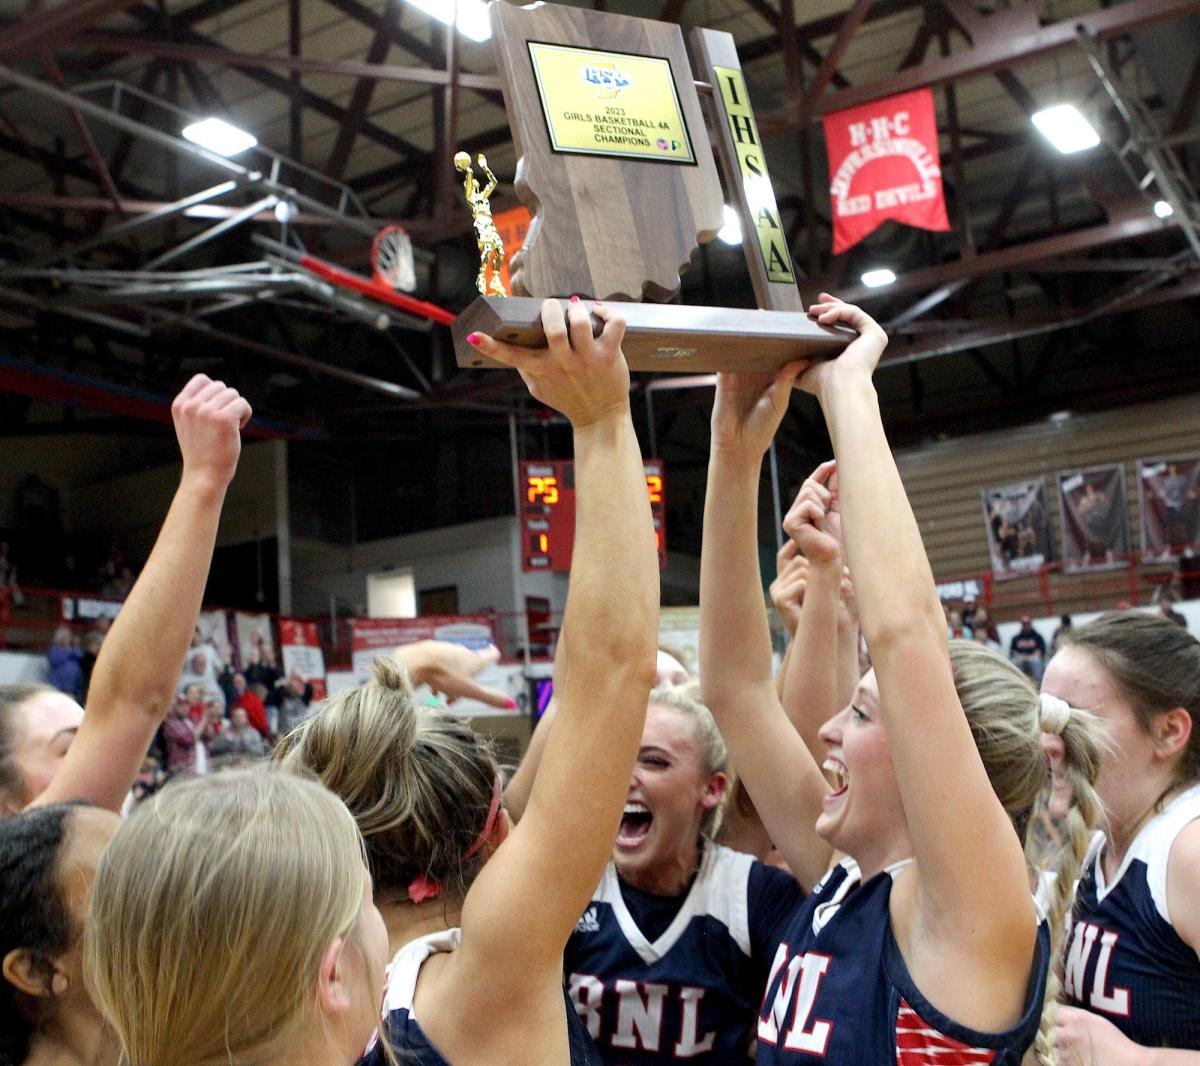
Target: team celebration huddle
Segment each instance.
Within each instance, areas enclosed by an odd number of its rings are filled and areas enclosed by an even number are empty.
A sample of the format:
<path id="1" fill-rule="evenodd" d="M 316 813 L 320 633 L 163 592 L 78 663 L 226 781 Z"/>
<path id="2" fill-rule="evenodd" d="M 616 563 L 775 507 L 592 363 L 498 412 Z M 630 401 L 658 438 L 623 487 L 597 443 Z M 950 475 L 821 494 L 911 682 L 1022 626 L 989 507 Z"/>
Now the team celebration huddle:
<path id="1" fill-rule="evenodd" d="M 413 688 L 434 668 L 444 693 L 472 683 L 473 656 L 457 654 L 433 666 L 400 653 L 376 660 L 372 681 L 315 705 L 260 765 L 174 780 L 120 817 L 128 792 L 170 707 L 200 609 L 224 497 L 236 470 L 249 403 L 223 382 L 193 377 L 171 409 L 184 471 L 154 548 L 98 655 L 84 707 L 44 685 L 0 687 L 0 1064 L 150 1066 L 728 1064 L 1186 1066 L 1200 1061 L 1200 643 L 1163 617 L 1118 611 L 1072 629 L 1046 664 L 1041 685 L 983 643 L 951 638 L 916 522 L 884 433 L 872 376 L 888 338 L 866 312 L 823 293 L 809 318 L 858 332 L 836 360 L 791 363 L 775 374 L 721 373 L 712 410 L 700 577 L 700 677 L 659 669 L 659 562 L 630 402 L 622 316 L 598 301 L 545 302 L 543 348 L 516 348 L 480 332 L 467 339 L 483 356 L 517 369 L 532 397 L 568 418 L 574 437 L 576 532 L 567 604 L 554 664 L 554 699 L 517 768 L 502 765 L 461 716 L 416 702 Z M 792 634 L 780 667 L 774 664 L 757 552 L 760 467 L 797 391 L 816 397 L 834 448 L 789 506 L 773 597 Z"/>

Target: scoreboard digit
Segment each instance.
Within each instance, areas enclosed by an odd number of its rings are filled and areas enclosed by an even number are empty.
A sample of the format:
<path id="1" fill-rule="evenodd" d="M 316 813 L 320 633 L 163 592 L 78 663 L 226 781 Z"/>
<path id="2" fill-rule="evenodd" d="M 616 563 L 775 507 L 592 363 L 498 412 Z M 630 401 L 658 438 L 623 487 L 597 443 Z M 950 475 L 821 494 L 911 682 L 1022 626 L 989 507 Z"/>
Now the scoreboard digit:
<path id="1" fill-rule="evenodd" d="M 574 465 L 570 460 L 520 463 L 522 568 L 524 572 L 569 572 L 574 542 L 575 516 Z M 665 474 L 662 460 L 647 460 L 644 468 L 661 568 L 666 564 L 665 507 Z"/>
<path id="2" fill-rule="evenodd" d="M 659 560 L 660 570 L 666 567 L 665 496 L 665 478 L 664 465 L 661 460 L 646 460 L 644 466 L 645 478 L 648 492 Z"/>
<path id="3" fill-rule="evenodd" d="M 522 490 L 521 514 L 522 566 L 525 572 L 552 571 L 569 571 L 574 531 L 574 491 L 573 464 L 569 461 L 524 462 L 519 465 Z"/>

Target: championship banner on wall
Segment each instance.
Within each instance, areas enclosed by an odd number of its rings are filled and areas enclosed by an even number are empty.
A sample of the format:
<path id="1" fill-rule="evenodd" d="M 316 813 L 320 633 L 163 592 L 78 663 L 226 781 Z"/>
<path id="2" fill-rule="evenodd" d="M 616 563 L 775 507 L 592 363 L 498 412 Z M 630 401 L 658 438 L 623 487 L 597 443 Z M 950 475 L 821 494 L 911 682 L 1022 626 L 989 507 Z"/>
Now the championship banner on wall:
<path id="1" fill-rule="evenodd" d="M 363 684 L 370 680 L 372 664 L 376 658 L 389 654 L 395 647 L 427 639 L 442 640 L 460 644 L 478 652 L 494 642 L 493 619 L 488 615 L 444 615 L 419 617 L 410 619 L 353 619 L 352 624 L 352 666 L 357 684 Z"/>
<path id="2" fill-rule="evenodd" d="M 945 205 L 940 165 L 935 111 L 931 89 L 925 88 L 827 115 L 823 120 L 831 184 L 830 188 L 835 255 L 855 245 L 889 219 L 928 230 L 948 231 L 950 227 Z"/>
<path id="3" fill-rule="evenodd" d="M 1187 458 L 1138 461 L 1137 465 L 1140 500 L 1142 549 L 1146 559 L 1168 559 L 1175 556 L 1200 552 L 1200 456 Z"/>
<path id="4" fill-rule="evenodd" d="M 283 669 L 286 676 L 295 671 L 313 688 L 313 699 L 322 700 L 327 696 L 326 671 L 316 623 L 281 617 L 278 621 Z"/>
<path id="5" fill-rule="evenodd" d="M 1069 574 L 1123 566 L 1130 551 L 1130 536 L 1128 522 L 1128 509 L 1123 466 L 1115 464 L 1059 473 L 1057 478 L 1062 529 L 1063 570 Z"/>
<path id="6" fill-rule="evenodd" d="M 1048 513 L 1045 478 L 1040 478 L 983 490 L 981 495 L 992 573 L 998 580 L 1034 574 L 1053 559 L 1053 542 Z"/>

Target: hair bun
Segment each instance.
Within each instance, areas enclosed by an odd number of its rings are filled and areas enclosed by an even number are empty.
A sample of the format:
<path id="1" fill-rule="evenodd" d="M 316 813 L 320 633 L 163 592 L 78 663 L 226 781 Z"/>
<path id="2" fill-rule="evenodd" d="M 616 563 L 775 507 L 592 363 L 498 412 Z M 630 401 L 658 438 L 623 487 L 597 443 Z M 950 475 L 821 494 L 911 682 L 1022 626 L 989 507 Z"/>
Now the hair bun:
<path id="1" fill-rule="evenodd" d="M 1040 727 L 1042 732 L 1055 735 L 1061 735 L 1069 724 L 1071 716 L 1071 707 L 1067 702 L 1056 696 L 1043 692 L 1040 696 Z"/>
<path id="2" fill-rule="evenodd" d="M 372 664 L 373 682 L 386 689 L 400 691 L 412 695 L 412 687 L 407 668 L 389 655 L 384 655 L 375 659 Z"/>

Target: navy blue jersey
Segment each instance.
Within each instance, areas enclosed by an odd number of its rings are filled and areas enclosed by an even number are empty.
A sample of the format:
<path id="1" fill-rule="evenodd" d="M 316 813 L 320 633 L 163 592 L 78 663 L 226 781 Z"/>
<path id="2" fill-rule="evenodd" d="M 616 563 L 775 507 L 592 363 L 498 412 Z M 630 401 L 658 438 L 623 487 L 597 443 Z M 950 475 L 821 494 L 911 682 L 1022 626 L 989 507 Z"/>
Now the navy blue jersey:
<path id="1" fill-rule="evenodd" d="M 413 1015 L 413 1003 L 418 975 L 422 964 L 431 954 L 456 950 L 461 942 L 461 929 L 454 928 L 411 941 L 398 951 L 388 969 L 387 984 L 383 1007 L 383 1023 L 400 1062 L 407 1066 L 452 1066 L 430 1041 Z M 564 994 L 564 1011 L 567 1023 L 569 1066 L 603 1066 L 593 1044 Z M 390 1066 L 388 1058 L 376 1040 L 356 1066 Z"/>
<path id="2" fill-rule="evenodd" d="M 567 946 L 563 964 L 569 995 L 608 1066 L 646 1066 L 683 1061 L 698 1064 L 736 1064 L 749 1062 L 748 1047 L 781 923 L 804 897 L 791 875 L 759 863 L 749 856 L 715 844 L 706 844 L 696 876 L 669 923 L 653 940 L 639 927 L 611 862 Z"/>
<path id="3" fill-rule="evenodd" d="M 1078 887 L 1064 970 L 1064 993 L 1069 1003 L 1105 1016 L 1133 1042 L 1145 1046 L 1200 1050 L 1200 958 L 1173 928 L 1167 905 L 1167 867 L 1171 848 L 1182 828 L 1200 817 L 1200 785 L 1179 795 L 1139 831 L 1111 884 L 1107 884 L 1102 863 L 1103 847 L 1093 847 Z"/>
<path id="4" fill-rule="evenodd" d="M 1023 1018 L 1003 1033 L 979 1033 L 949 1019 L 924 998 L 912 980 L 891 931 L 889 901 L 894 874 L 907 863 L 896 864 L 861 885 L 854 861 L 845 860 L 831 871 L 795 913 L 776 952 L 757 1027 L 759 1066 L 821 1063 L 825 1066 L 984 1066 L 1017 1066 L 1036 1036 L 1042 1009 L 1049 945 L 1045 922 L 1040 928 Z"/>

